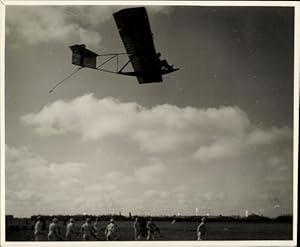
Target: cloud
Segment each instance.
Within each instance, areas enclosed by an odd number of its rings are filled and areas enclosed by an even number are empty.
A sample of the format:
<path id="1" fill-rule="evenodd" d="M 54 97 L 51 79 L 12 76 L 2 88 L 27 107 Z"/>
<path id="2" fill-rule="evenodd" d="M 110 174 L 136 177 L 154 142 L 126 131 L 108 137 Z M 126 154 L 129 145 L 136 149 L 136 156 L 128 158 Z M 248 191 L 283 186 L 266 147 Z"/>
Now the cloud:
<path id="1" fill-rule="evenodd" d="M 150 159 L 149 166 L 141 166 L 126 173 L 121 171 L 111 170 L 107 172 L 103 172 L 102 167 L 97 164 L 73 162 L 68 161 L 64 162 L 55 162 L 47 160 L 33 152 L 29 147 L 21 147 L 17 148 L 12 146 L 6 145 L 6 207 L 7 213 L 22 215 L 67 213 L 72 214 L 85 212 L 96 213 L 102 212 L 109 213 L 114 213 L 127 207 L 129 211 L 133 206 L 136 194 L 131 195 L 132 191 L 131 187 L 135 187 L 140 184 L 144 186 L 160 181 L 161 173 L 164 169 L 163 165 Z M 129 202 L 125 202 L 130 198 Z"/>
<path id="2" fill-rule="evenodd" d="M 96 48 L 100 45 L 102 38 L 101 31 L 101 26 L 113 18 L 112 14 L 122 8 L 118 6 L 111 6 L 108 5 L 104 6 L 8 6 L 7 11 L 6 24 L 6 33 L 8 40 L 16 46 L 23 46 L 23 44 L 35 45 L 52 42 L 58 43 L 85 43 L 89 47 Z M 150 13 L 155 14 L 159 13 L 166 14 L 170 13 L 170 8 L 164 7 L 156 6 L 150 8 Z"/>
<path id="3" fill-rule="evenodd" d="M 88 46 L 96 46 L 100 44 L 102 38 L 97 28 L 110 17 L 110 7 L 96 8 L 88 7 L 84 6 L 80 8 L 72 6 L 24 6 L 20 7 L 12 6 L 7 9 L 7 37 L 14 42 L 20 42 L 21 39 L 24 44 L 34 45 L 51 42 L 62 43 L 87 43 Z"/>
<path id="4" fill-rule="evenodd" d="M 30 214 L 34 212 L 41 212 L 45 213 L 50 211 L 56 210 L 56 203 L 61 203 L 68 207 L 70 207 L 74 191 L 81 192 L 82 183 L 80 179 L 82 171 L 86 168 L 86 164 L 73 162 L 64 162 L 60 163 L 50 162 L 46 160 L 42 157 L 33 153 L 29 148 L 25 147 L 18 148 L 10 146 L 6 146 L 6 206 L 8 212 L 13 211 L 22 212 L 23 215 Z"/>
<path id="5" fill-rule="evenodd" d="M 248 139 L 249 144 L 256 145 L 265 145 L 273 143 L 279 141 L 283 139 L 289 139 L 291 136 L 291 131 L 289 128 L 285 127 L 281 128 L 273 127 L 271 129 L 265 130 L 261 129 L 257 129 L 253 130 L 249 136 L 249 141 Z"/>
<path id="6" fill-rule="evenodd" d="M 116 135 L 124 133 L 128 127 L 127 125 L 132 125 L 132 120 L 130 120 L 130 116 L 135 117 L 136 111 L 138 110 L 138 106 L 134 103 L 119 104 L 119 102 L 111 98 L 107 98 L 99 101 L 90 94 L 75 99 L 70 102 L 61 101 L 57 101 L 52 104 L 45 107 L 43 109 L 39 114 L 29 114 L 22 117 L 22 121 L 27 124 L 35 126 L 38 133 L 42 135 L 56 135 L 68 133 L 76 133 L 81 134 L 83 139 L 88 140 L 93 140 L 104 137 L 108 135 Z M 93 116 L 96 112 L 97 117 Z"/>
<path id="7" fill-rule="evenodd" d="M 209 144 L 221 139 L 239 138 L 240 140 L 245 135 L 250 124 L 246 114 L 236 107 L 225 107 L 206 109 L 200 109 L 189 107 L 182 108 L 172 105 L 161 105 L 148 109 L 134 102 L 124 103 L 112 98 L 96 99 L 91 93 L 74 99 L 70 101 L 57 101 L 44 107 L 40 112 L 28 114 L 22 117 L 22 122 L 35 128 L 38 133 L 42 135 L 58 135 L 70 133 L 79 134 L 83 140 L 98 140 L 110 136 L 127 136 L 133 141 L 139 144 L 140 148 L 148 152 L 155 153 L 173 151 L 185 147 L 196 147 Z"/>
<path id="8" fill-rule="evenodd" d="M 256 148 L 260 145 L 270 145 L 285 140 L 290 140 L 292 136 L 291 130 L 287 127 L 279 128 L 264 129 L 252 126 L 246 113 L 236 107 L 226 107 L 203 109 L 188 107 L 182 108 L 172 105 L 159 105 L 148 109 L 134 102 L 124 103 L 112 98 L 97 99 L 91 93 L 68 101 L 58 101 L 46 106 L 37 113 L 31 113 L 22 117 L 22 122 L 27 125 L 33 126 L 40 135 L 60 135 L 69 133 L 79 135 L 86 141 L 94 141 L 109 137 L 125 137 L 138 144 L 141 150 L 151 153 L 161 153 L 189 150 L 195 159 L 204 162 L 215 160 L 229 159 L 234 156 L 240 156 L 252 148 Z"/>
<path id="9" fill-rule="evenodd" d="M 25 125 L 32 126 L 41 136 L 74 134 L 81 136 L 83 141 L 95 141 L 113 137 L 127 139 L 136 144 L 144 152 L 155 154 L 175 153 L 179 151 L 182 153 L 187 152 L 195 159 L 204 163 L 242 157 L 247 154 L 252 154 L 257 149 L 267 149 L 271 146 L 278 145 L 284 147 L 283 151 L 287 152 L 286 147 L 290 148 L 292 137 L 292 130 L 288 127 L 263 129 L 252 124 L 246 113 L 237 107 L 226 107 L 202 109 L 187 107 L 182 108 L 172 105 L 160 105 L 150 108 L 146 108 L 134 102 L 124 103 L 112 98 L 97 99 L 91 94 L 87 94 L 69 101 L 56 101 L 46 106 L 37 113 L 32 113 L 22 116 L 21 120 Z M 160 168 L 157 163 L 154 168 Z"/>
<path id="10" fill-rule="evenodd" d="M 57 182 L 66 181 L 71 180 L 69 181 L 73 182 L 80 177 L 82 171 L 86 166 L 86 164 L 73 162 L 63 162 L 61 163 L 49 162 L 43 158 L 35 154 L 29 149 L 25 147 L 22 147 L 18 149 L 14 147 L 6 146 L 6 173 L 8 181 L 11 185 L 16 186 L 21 184 L 23 188 L 29 187 L 34 189 L 31 179 L 35 179 L 35 183 L 41 182 L 41 187 L 43 187 L 44 179 L 49 181 L 53 181 L 52 185 L 56 186 Z M 14 183 L 12 182 L 22 181 L 24 183 Z M 39 189 L 38 185 L 35 189 Z"/>
<path id="11" fill-rule="evenodd" d="M 195 159 L 205 163 L 213 161 L 217 161 L 227 159 L 231 159 L 235 156 L 239 156 L 240 155 L 242 151 L 243 145 L 241 145 L 240 140 L 227 140 L 225 141 L 218 141 L 206 146 L 202 146 L 195 152 L 194 157 Z"/>
<path id="12" fill-rule="evenodd" d="M 6 212 L 23 216 L 37 214 L 71 214 L 87 212 L 92 213 L 99 213 L 99 211 L 107 213 L 114 213 L 121 209 L 127 194 L 122 194 L 121 187 L 136 181 L 128 175 L 117 171 L 113 171 L 106 173 L 101 173 L 101 167 L 89 163 L 67 162 L 52 162 L 36 154 L 29 147 L 22 147 L 18 148 L 6 145 Z"/>
<path id="13" fill-rule="evenodd" d="M 133 102 L 122 102 L 113 98 L 98 99 L 90 93 L 67 101 L 56 101 L 35 112 L 22 116 L 21 121 L 28 128 L 32 128 L 38 133 L 40 140 L 46 140 L 49 135 L 65 141 L 70 137 L 81 140 L 77 145 L 95 149 L 94 163 L 87 162 L 85 167 L 77 166 L 81 173 L 77 182 L 76 168 L 71 180 L 59 186 L 74 185 L 82 194 L 79 204 L 88 206 L 88 203 L 101 205 L 105 210 L 125 210 L 143 213 L 160 213 L 153 208 L 161 208 L 161 213 L 169 213 L 171 207 L 180 212 L 193 213 L 196 207 L 203 208 L 208 212 L 237 213 L 237 209 L 250 208 L 254 211 L 261 209 L 271 210 L 274 203 L 272 198 L 276 195 L 276 204 L 284 205 L 280 210 L 292 210 L 292 180 L 293 174 L 292 131 L 289 127 L 263 127 L 253 124 L 246 113 L 238 107 L 224 107 L 203 109 L 191 107 L 182 107 L 166 104 L 148 108 Z M 28 156 L 21 164 L 39 163 L 47 167 L 47 173 L 57 169 L 62 163 L 46 161 L 37 155 Z M 13 161 L 23 149 L 10 149 L 10 160 Z M 63 174 L 70 166 L 81 162 L 63 162 Z M 43 181 L 37 175 L 46 173 L 32 171 L 36 181 Z M 15 179 L 16 174 L 10 173 L 11 180 Z M 99 194 L 101 199 L 92 197 Z M 83 151 L 82 158 L 86 157 Z M 24 169 L 23 174 L 27 175 Z"/>

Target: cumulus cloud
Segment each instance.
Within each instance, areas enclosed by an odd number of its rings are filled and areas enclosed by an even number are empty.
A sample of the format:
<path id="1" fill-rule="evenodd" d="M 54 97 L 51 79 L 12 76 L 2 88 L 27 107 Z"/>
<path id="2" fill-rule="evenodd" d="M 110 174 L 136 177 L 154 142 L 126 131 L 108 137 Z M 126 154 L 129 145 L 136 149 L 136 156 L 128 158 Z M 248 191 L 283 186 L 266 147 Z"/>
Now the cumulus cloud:
<path id="1" fill-rule="evenodd" d="M 161 105 L 148 109 L 133 102 L 123 103 L 111 98 L 96 99 L 91 93 L 74 99 L 70 101 L 57 101 L 44 107 L 40 112 L 28 114 L 22 117 L 22 122 L 35 128 L 38 133 L 42 135 L 58 135 L 70 133 L 79 134 L 83 140 L 95 140 L 111 136 L 127 136 L 133 141 L 139 144 L 140 148 L 146 151 L 154 153 L 173 151 L 187 146 L 198 148 L 203 145 L 211 144 L 219 140 L 225 140 L 237 138 L 241 140 L 247 132 L 250 126 L 249 121 L 245 113 L 236 107 L 222 107 L 218 109 L 200 109 L 189 107 L 182 108 L 172 105 Z"/>
<path id="2" fill-rule="evenodd" d="M 45 7 L 39 6 L 27 6 L 23 7 L 9 7 L 7 13 L 7 37 L 16 43 L 22 40 L 23 43 L 31 45 L 36 45 L 42 43 L 52 42 L 63 43 L 86 43 L 89 45 L 99 45 L 101 40 L 101 36 L 95 28 L 94 19 L 96 17 L 94 13 L 87 12 L 86 18 L 82 18 L 83 12 L 73 7 L 55 6 L 49 6 Z M 85 27 L 89 24 L 89 28 Z"/>
<path id="3" fill-rule="evenodd" d="M 73 162 L 55 162 L 47 160 L 33 152 L 29 147 L 15 147 L 7 145 L 6 148 L 6 207 L 7 213 L 22 215 L 43 214 L 68 213 L 80 213 L 84 212 L 99 213 L 115 213 L 127 206 L 128 210 L 132 207 L 136 199 L 134 194 L 129 202 L 125 201 L 131 197 L 132 189 L 139 184 L 146 186 L 150 185 L 158 181 L 164 168 L 162 164 L 149 160 L 149 166 L 141 166 L 126 173 L 116 170 L 111 170 L 107 172 L 103 172 L 102 168 L 97 164 Z M 135 203 L 142 203 L 140 200 Z"/>
<path id="4" fill-rule="evenodd" d="M 281 140 L 284 139 L 290 138 L 292 134 L 290 129 L 286 127 L 281 128 L 273 127 L 270 129 L 265 130 L 261 129 L 257 129 L 253 130 L 249 136 L 249 141 L 248 139 L 249 144 L 253 144 L 254 145 L 258 144 L 262 145 L 267 144 L 265 145 L 270 144 Z"/>
<path id="5" fill-rule="evenodd" d="M 91 180 L 89 178 L 92 173 L 94 168 L 84 163 L 68 162 L 57 163 L 48 161 L 44 158 L 36 154 L 27 147 L 22 147 L 18 148 L 10 146 L 6 146 L 6 207 L 7 213 L 17 213 L 17 215 L 47 214 L 64 213 L 81 213 L 87 210 L 95 210 L 97 209 L 116 210 L 111 206 L 116 204 L 114 200 L 118 198 L 119 192 L 117 189 L 117 185 L 127 181 L 111 180 L 114 179 L 124 179 L 124 175 L 115 173 L 111 173 L 106 176 L 101 176 L 102 180 Z M 88 170 L 87 176 L 84 174 Z"/>
<path id="6" fill-rule="evenodd" d="M 251 150 L 264 147 L 265 148 L 276 144 L 285 146 L 289 145 L 292 138 L 292 130 L 287 127 L 280 128 L 274 127 L 267 129 L 259 128 L 251 123 L 246 113 L 237 107 L 226 107 L 203 109 L 188 107 L 180 108 L 173 105 L 160 105 L 150 108 L 146 108 L 134 102 L 124 103 L 112 98 L 97 99 L 91 94 L 87 94 L 69 101 L 56 101 L 46 106 L 38 112 L 25 115 L 20 118 L 24 124 L 31 126 L 41 135 L 61 135 L 72 134 L 79 135 L 85 141 L 94 141 L 109 137 L 125 137 L 138 145 L 145 152 L 157 154 L 161 153 L 176 152 L 180 150 L 189 150 L 195 159 L 206 163 L 211 161 L 229 159 L 243 155 Z M 154 167 L 158 169 L 160 167 L 157 163 Z"/>
<path id="7" fill-rule="evenodd" d="M 276 127 L 262 128 L 252 123 L 246 113 L 238 107 L 224 107 L 203 109 L 191 107 L 180 107 L 173 105 L 159 105 L 148 108 L 133 102 L 122 102 L 112 98 L 99 99 L 90 94 L 65 101 L 55 101 L 37 112 L 24 115 L 21 120 L 24 125 L 34 129 L 42 139 L 52 136 L 63 139 L 80 137 L 80 145 L 94 147 L 96 164 L 80 165 L 76 162 L 49 162 L 36 155 L 28 155 L 21 162 L 27 166 L 33 163 L 39 163 L 41 167 L 35 167 L 33 172 L 35 181 L 42 181 L 43 177 L 39 178 L 39 169 L 46 170 L 48 174 L 59 168 L 65 173 L 72 166 L 76 167 L 71 179 L 60 184 L 60 186 L 73 186 L 82 191 L 82 199 L 78 201 L 79 205 L 88 205 L 87 201 L 109 210 L 126 209 L 142 213 L 151 213 L 156 208 L 162 208 L 161 213 L 168 213 L 171 206 L 180 211 L 194 213 L 195 208 L 210 208 L 221 213 L 236 213 L 237 208 L 267 209 L 272 207 L 274 194 L 278 204 L 285 205 L 281 210 L 292 210 L 292 177 L 293 173 L 292 162 L 292 129 L 285 127 Z M 24 150 L 11 148 L 8 152 L 12 163 L 22 164 L 14 161 Z M 9 181 L 18 181 L 18 175 L 11 173 Z M 33 195 L 26 194 L 18 196 L 29 197 Z M 99 165 L 98 158 L 100 158 L 103 165 Z M 91 199 L 96 193 L 99 197 Z M 26 175 L 26 170 L 20 170 Z M 80 172 L 80 179 L 76 176 Z M 39 197 L 43 194 L 35 193 Z"/>
<path id="8" fill-rule="evenodd" d="M 151 153 L 163 153 L 189 149 L 195 159 L 201 161 L 206 162 L 239 156 L 250 149 L 262 145 L 270 145 L 285 140 L 291 140 L 292 132 L 288 127 L 280 128 L 263 129 L 251 125 L 246 113 L 236 107 L 226 107 L 203 109 L 188 107 L 182 108 L 172 105 L 159 105 L 148 109 L 134 102 L 124 103 L 112 98 L 97 99 L 91 93 L 68 101 L 58 101 L 46 106 L 37 113 L 31 113 L 22 117 L 22 122 L 29 126 L 33 126 L 40 135 L 59 135 L 69 133 L 79 135 L 86 141 L 97 140 L 111 136 L 125 137 L 138 144 L 141 150 Z"/>
<path id="9" fill-rule="evenodd" d="M 85 43 L 92 48 L 98 48 L 102 38 L 100 31 L 103 24 L 112 18 L 112 13 L 113 13 L 122 8 L 118 6 L 111 6 L 108 5 L 104 6 L 10 6 L 7 8 L 6 29 L 7 38 L 16 45 L 22 46 L 18 42 L 22 41 L 24 43 L 31 45 L 36 45 L 42 43 L 54 42 L 59 43 Z M 170 10 L 166 7 L 161 7 L 158 6 L 150 8 L 150 13 L 155 14 L 159 13 L 168 14 Z"/>
<path id="10" fill-rule="evenodd" d="M 240 144 L 241 140 L 237 140 L 233 139 L 235 140 L 229 140 L 223 141 L 223 140 L 215 142 L 209 145 L 199 147 L 199 148 L 194 154 L 194 158 L 205 163 L 213 161 L 215 161 L 234 158 L 232 157 L 236 156 L 240 155 L 242 151 L 243 145 Z"/>
<path id="11" fill-rule="evenodd" d="M 68 207 L 70 206 L 71 202 L 70 198 L 74 195 L 74 191 L 81 191 L 82 183 L 80 179 L 82 171 L 87 165 L 83 163 L 71 162 L 64 162 L 60 163 L 50 162 L 30 150 L 29 148 L 25 147 L 18 148 L 10 146 L 6 146 L 6 202 L 8 212 L 11 210 L 15 210 L 22 214 L 29 214 L 35 211 L 40 212 L 44 210 L 53 211 L 53 206 L 57 203 L 61 203 Z M 70 201 L 66 203 L 69 199 Z"/>

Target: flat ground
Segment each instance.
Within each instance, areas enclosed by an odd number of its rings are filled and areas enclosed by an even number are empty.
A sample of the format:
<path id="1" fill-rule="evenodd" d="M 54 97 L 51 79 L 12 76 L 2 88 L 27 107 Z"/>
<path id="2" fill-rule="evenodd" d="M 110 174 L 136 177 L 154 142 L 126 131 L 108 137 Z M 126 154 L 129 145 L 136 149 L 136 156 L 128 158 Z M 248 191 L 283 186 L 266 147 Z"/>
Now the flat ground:
<path id="1" fill-rule="evenodd" d="M 207 222 L 207 232 L 205 240 L 292 240 L 292 223 L 260 223 L 238 222 Z M 154 223 L 160 228 L 161 235 L 155 232 L 156 240 L 163 241 L 169 240 L 173 241 L 182 240 L 184 241 L 189 240 L 196 240 L 196 232 L 197 222 L 176 222 L 175 224 L 171 224 L 171 222 L 161 222 L 159 221 Z M 20 230 L 15 230 L 7 229 L 6 234 L 6 241 L 33 241 L 34 239 L 33 230 L 23 230 L 23 226 L 19 225 Z M 133 228 L 133 222 L 129 221 L 121 221 L 117 222 L 118 227 L 118 236 L 120 241 L 131 241 L 134 239 Z M 75 222 L 77 235 L 76 240 L 81 240 L 80 227 L 83 222 Z M 104 229 L 108 222 L 101 222 L 103 229 L 100 239 L 104 241 Z M 65 227 L 61 221 L 60 223 L 60 227 L 63 237 L 65 232 Z M 44 236 L 44 240 L 46 240 L 47 232 L 45 229 L 43 232 Z"/>

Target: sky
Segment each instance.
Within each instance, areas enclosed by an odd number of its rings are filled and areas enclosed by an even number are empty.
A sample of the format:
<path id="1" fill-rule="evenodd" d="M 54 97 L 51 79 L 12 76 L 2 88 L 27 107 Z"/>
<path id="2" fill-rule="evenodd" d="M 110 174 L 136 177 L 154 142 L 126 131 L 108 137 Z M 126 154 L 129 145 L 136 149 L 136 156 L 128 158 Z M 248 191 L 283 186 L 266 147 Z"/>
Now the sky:
<path id="1" fill-rule="evenodd" d="M 197 214 L 224 215 L 244 215 L 246 211 L 273 217 L 281 214 L 292 213 L 293 195 L 293 20 L 293 9 L 285 7 L 182 7 L 146 6 L 156 49 L 163 57 L 181 70 L 164 76 L 162 83 L 139 85 L 136 78 L 83 69 L 58 87 L 53 93 L 49 94 L 51 88 L 77 68 L 71 61 L 70 45 L 84 43 L 91 50 L 97 53 L 126 52 L 111 14 L 127 6 L 6 6 L 5 86 L 6 160 L 6 214 L 25 216 L 40 214 L 75 214 L 79 213 L 102 214 L 112 213 L 154 215 L 192 215 Z"/>

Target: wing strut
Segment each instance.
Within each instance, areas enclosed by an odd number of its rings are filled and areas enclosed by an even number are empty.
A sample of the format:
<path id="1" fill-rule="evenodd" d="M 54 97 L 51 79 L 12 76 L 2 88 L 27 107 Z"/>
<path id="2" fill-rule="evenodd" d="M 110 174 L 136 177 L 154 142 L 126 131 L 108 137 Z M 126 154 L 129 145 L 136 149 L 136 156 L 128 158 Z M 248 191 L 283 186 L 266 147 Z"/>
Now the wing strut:
<path id="1" fill-rule="evenodd" d="M 118 55 L 112 55 L 112 57 L 111 57 L 102 63 L 98 66 L 95 68 L 98 69 L 108 62 L 116 57 L 118 57 Z"/>
<path id="2" fill-rule="evenodd" d="M 132 55 L 132 58 L 128 60 L 128 62 L 119 70 L 118 71 L 119 74 L 122 74 L 123 69 L 131 62 L 131 59 L 136 55 Z M 117 66 L 117 68 L 118 68 L 118 67 Z"/>
<path id="3" fill-rule="evenodd" d="M 74 71 L 69 75 L 65 78 L 56 84 L 49 92 L 50 93 L 51 93 L 61 84 L 72 76 L 76 73 L 81 69 L 84 67 L 80 67 Z"/>

